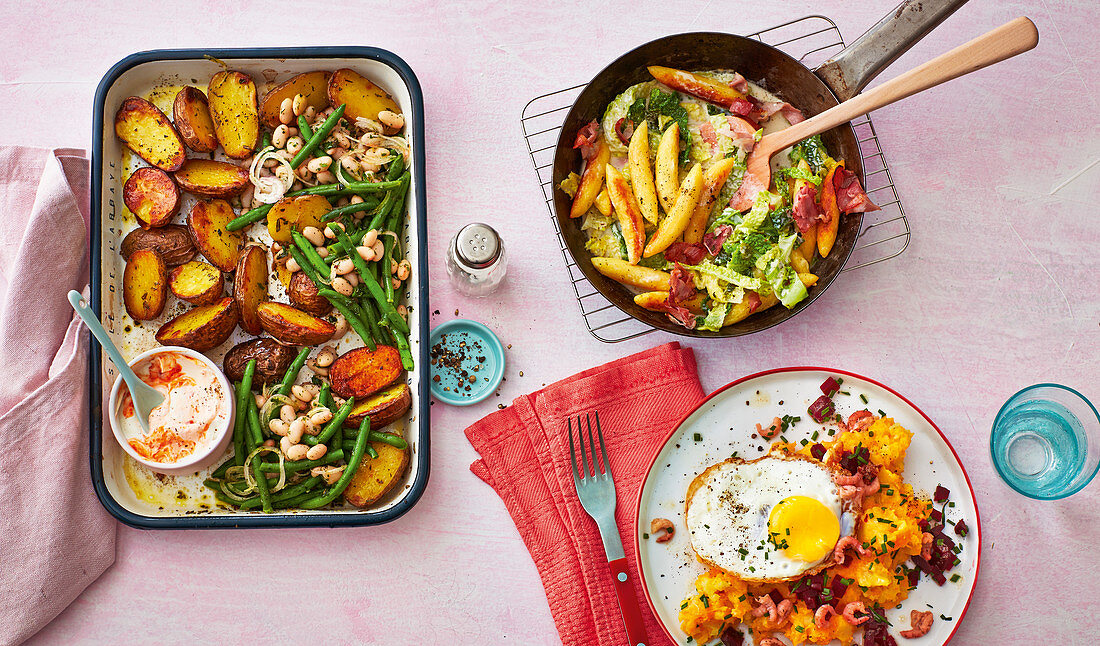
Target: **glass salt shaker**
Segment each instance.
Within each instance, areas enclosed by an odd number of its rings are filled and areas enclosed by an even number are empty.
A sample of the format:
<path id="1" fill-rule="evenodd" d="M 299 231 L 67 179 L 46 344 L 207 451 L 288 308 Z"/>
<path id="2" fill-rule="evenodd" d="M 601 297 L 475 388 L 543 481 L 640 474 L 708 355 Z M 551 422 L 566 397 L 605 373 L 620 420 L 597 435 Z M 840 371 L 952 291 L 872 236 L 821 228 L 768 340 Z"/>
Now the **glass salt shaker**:
<path id="1" fill-rule="evenodd" d="M 446 262 L 448 273 L 451 283 L 457 291 L 468 296 L 482 297 L 487 296 L 496 290 L 505 277 L 507 260 L 503 243 L 496 231 L 491 227 L 482 223 L 472 223 L 462 228 L 451 241 Z"/>

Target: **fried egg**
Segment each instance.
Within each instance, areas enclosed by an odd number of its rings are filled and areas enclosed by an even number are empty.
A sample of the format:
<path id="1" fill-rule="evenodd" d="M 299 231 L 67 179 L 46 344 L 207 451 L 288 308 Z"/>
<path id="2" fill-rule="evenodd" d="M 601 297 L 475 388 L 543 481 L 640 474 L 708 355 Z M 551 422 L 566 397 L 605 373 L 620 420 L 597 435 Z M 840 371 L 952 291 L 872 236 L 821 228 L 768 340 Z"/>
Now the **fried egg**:
<path id="1" fill-rule="evenodd" d="M 834 548 L 840 539 L 854 534 L 859 511 L 848 501 L 842 499 L 830 469 L 816 460 L 781 454 L 769 454 L 752 462 L 733 458 L 708 468 L 691 482 L 686 501 L 686 524 L 692 546 L 699 560 L 712 567 L 719 567 L 747 581 L 775 581 L 795 578 L 830 565 Z"/>

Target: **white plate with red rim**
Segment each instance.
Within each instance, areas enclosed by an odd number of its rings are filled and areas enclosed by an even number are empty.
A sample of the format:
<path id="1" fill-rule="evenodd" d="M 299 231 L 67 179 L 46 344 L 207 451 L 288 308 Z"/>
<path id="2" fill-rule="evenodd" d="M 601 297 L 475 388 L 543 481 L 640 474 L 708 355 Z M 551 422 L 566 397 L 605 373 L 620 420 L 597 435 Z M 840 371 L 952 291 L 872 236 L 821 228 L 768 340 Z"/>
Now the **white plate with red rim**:
<path id="1" fill-rule="evenodd" d="M 970 603 L 980 565 L 981 529 L 975 497 L 967 475 L 954 450 L 939 428 L 911 402 L 890 388 L 868 378 L 840 370 L 811 367 L 793 367 L 766 371 L 745 377 L 716 390 L 674 428 L 651 463 L 638 497 L 635 539 L 644 595 L 667 635 L 675 642 L 686 645 L 688 636 L 679 628 L 678 615 L 682 601 L 693 593 L 695 579 L 706 570 L 695 558 L 684 526 L 684 499 L 690 481 L 707 467 L 730 457 L 734 453 L 748 460 L 764 455 L 770 442 L 752 436 L 757 423 L 767 426 L 774 417 L 795 416 L 802 418 L 782 434 L 789 441 L 797 443 L 818 431 L 818 442 L 831 440 L 827 433 L 836 427 L 813 422 L 806 409 L 822 394 L 820 387 L 829 376 L 842 378 L 841 392 L 833 396 L 836 412 L 846 417 L 857 410 L 881 411 L 913 433 L 903 472 L 904 481 L 911 484 L 915 492 L 930 499 L 939 484 L 951 491 L 945 517 L 950 524 L 964 518 L 970 530 L 965 539 L 950 534 L 963 549 L 957 556 L 962 562 L 948 573 L 948 581 L 941 587 L 922 573 L 920 582 L 899 608 L 889 608 L 886 613 L 892 635 L 902 644 L 897 632 L 910 628 L 910 610 L 933 611 L 934 625 L 920 643 L 924 646 L 948 643 Z M 678 530 L 671 541 L 657 544 L 654 536 L 643 539 L 653 518 L 669 518 Z"/>

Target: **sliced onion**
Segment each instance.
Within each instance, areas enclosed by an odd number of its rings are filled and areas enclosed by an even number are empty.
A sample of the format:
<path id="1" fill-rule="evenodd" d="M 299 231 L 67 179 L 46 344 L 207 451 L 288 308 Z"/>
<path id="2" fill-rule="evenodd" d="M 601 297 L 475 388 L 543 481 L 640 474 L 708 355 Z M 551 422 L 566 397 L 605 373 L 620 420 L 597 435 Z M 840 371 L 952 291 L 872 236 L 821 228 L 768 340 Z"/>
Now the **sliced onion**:
<path id="1" fill-rule="evenodd" d="M 385 128 L 380 122 L 364 117 L 356 117 L 355 126 L 361 129 L 380 134 L 384 132 Z"/>
<path id="2" fill-rule="evenodd" d="M 280 394 L 272 394 L 265 403 L 263 408 L 260 410 L 261 432 L 266 429 L 270 429 L 270 422 L 276 415 L 272 413 L 276 407 L 280 408 L 284 405 L 294 405 L 289 396 Z"/>
<path id="3" fill-rule="evenodd" d="M 274 487 L 268 490 L 273 493 L 278 491 L 286 486 L 286 482 L 285 459 L 281 451 L 276 447 L 262 445 L 257 447 L 249 454 L 245 460 L 246 464 L 250 463 L 253 457 L 266 452 L 275 452 L 279 459 L 279 479 L 277 483 Z M 255 490 L 257 483 L 251 469 L 245 469 L 244 476 L 250 487 Z"/>
<path id="4" fill-rule="evenodd" d="M 360 138 L 360 142 L 365 146 L 372 147 L 383 147 L 398 151 L 408 162 L 410 151 L 408 143 L 401 137 L 394 137 L 373 133 L 369 133 Z"/>
<path id="5" fill-rule="evenodd" d="M 272 145 L 260 151 L 254 158 L 249 170 L 249 179 L 255 187 L 253 197 L 258 201 L 265 204 L 274 204 L 283 198 L 286 192 L 290 190 L 294 180 L 294 170 L 288 161 L 278 154 Z M 279 165 L 275 169 L 273 177 L 260 177 L 259 170 L 268 159 L 276 159 Z"/>
<path id="6" fill-rule="evenodd" d="M 236 502 L 243 502 L 249 499 L 248 495 L 241 496 L 231 490 L 228 486 L 227 482 L 224 481 L 220 483 L 220 488 L 223 494 L 230 499 Z M 251 491 L 247 492 L 251 494 Z"/>

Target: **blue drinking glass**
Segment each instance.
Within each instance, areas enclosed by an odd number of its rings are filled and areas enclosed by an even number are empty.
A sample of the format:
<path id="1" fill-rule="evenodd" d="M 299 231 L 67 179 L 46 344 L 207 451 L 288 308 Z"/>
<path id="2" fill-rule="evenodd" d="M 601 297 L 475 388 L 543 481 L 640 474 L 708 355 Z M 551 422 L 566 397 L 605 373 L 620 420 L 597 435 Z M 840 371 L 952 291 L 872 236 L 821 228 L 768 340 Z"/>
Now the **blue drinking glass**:
<path id="1" fill-rule="evenodd" d="M 1028 387 L 1017 393 L 1004 404 L 997 415 L 992 428 L 990 447 L 994 465 L 1001 478 L 1016 491 L 1033 499 L 1046 500 L 1061 499 L 1079 491 L 1090 482 L 1100 469 L 1100 413 L 1085 397 L 1072 388 L 1056 384 L 1046 383 Z"/>

